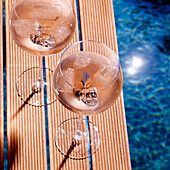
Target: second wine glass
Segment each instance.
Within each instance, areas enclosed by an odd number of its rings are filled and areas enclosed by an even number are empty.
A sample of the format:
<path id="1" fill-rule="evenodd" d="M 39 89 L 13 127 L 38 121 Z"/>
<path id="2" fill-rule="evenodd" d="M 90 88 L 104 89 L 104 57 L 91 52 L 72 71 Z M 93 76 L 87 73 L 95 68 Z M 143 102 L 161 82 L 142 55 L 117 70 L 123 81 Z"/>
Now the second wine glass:
<path id="1" fill-rule="evenodd" d="M 46 68 L 42 69 L 42 56 L 47 55 L 53 54 L 63 49 L 70 41 L 72 37 L 75 30 L 76 20 L 74 11 L 73 6 L 71 0 L 52 0 L 48 1 L 44 0 L 14 0 L 13 10 L 12 11 L 9 20 L 9 26 L 11 34 L 16 43 L 22 48 L 30 53 L 34 54 L 39 56 L 40 67 L 34 67 L 24 71 L 20 76 L 17 82 L 17 91 L 22 100 L 34 106 L 42 106 L 45 104 L 42 98 L 45 87 L 48 92 L 52 91 L 51 85 L 53 72 L 50 68 Z M 55 95 L 47 95 L 47 105 L 55 101 Z M 46 77 L 48 77 L 48 82 L 46 78 Z"/>
<path id="2" fill-rule="evenodd" d="M 56 145 L 61 152 L 68 157 L 75 159 L 82 159 L 87 157 L 95 152 L 99 146 L 100 140 L 100 135 L 98 131 L 97 127 L 90 122 L 85 119 L 82 119 L 83 115 L 93 115 L 101 112 L 107 109 L 117 98 L 119 96 L 122 89 L 123 82 L 123 78 L 119 60 L 117 56 L 112 49 L 105 45 L 99 42 L 93 41 L 82 41 L 73 44 L 66 49 L 63 53 L 60 59 L 59 65 L 55 68 L 53 80 L 54 90 L 57 96 L 60 101 L 65 107 L 79 115 L 79 119 L 77 118 L 70 119 L 65 121 L 59 125 L 56 131 L 56 139 L 55 141 Z"/>

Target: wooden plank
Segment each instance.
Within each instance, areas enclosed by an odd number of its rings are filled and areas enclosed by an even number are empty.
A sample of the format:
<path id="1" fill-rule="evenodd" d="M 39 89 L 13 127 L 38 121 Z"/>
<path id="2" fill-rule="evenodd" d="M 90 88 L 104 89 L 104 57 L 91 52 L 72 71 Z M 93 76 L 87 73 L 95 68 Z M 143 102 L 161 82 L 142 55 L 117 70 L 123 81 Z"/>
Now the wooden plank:
<path id="1" fill-rule="evenodd" d="M 89 169 L 89 159 L 78 160 L 66 159 L 66 161 L 64 163 L 65 157 L 58 150 L 56 146 L 55 145 L 55 140 L 54 142 L 55 137 L 55 133 L 57 128 L 62 122 L 71 118 L 74 118 L 78 116 L 76 114 L 69 111 L 62 106 L 58 100 L 55 103 L 49 106 L 48 107 L 48 114 L 49 134 L 49 138 L 50 166 L 51 170 L 61 169 L 66 170 L 66 169 L 69 170 L 69 169 L 74 170 L 79 170 L 77 169 L 85 170 Z M 57 54 L 52 56 L 50 56 L 46 57 L 46 67 L 53 69 L 57 66 L 57 63 L 63 51 L 62 51 Z M 77 41 L 79 41 L 79 39 L 78 24 L 76 30 L 73 40 L 72 40 L 69 45 Z M 73 3 L 76 15 L 77 17 L 76 6 L 76 0 L 73 0 Z M 53 91 L 49 91 L 48 90 L 47 95 L 52 95 Z M 64 141 L 62 142 L 66 142 L 68 141 Z"/>
<path id="2" fill-rule="evenodd" d="M 92 116 L 90 116 L 90 120 L 98 127 L 101 135 L 101 141 L 100 146 L 98 150 L 92 157 L 92 165 L 93 169 L 101 170 L 105 169 L 110 170 L 108 169 L 121 170 L 130 170 L 131 168 L 129 148 L 127 133 L 123 97 L 123 92 L 121 95 L 113 106 L 101 114 Z M 114 17 L 113 4 L 112 0 L 79 0 L 80 6 L 80 15 L 82 35 L 82 39 L 85 40 L 89 39 L 92 40 L 96 40 L 102 42 L 110 47 L 118 54 L 117 40 L 116 35 L 115 22 Z"/>
<path id="3" fill-rule="evenodd" d="M 6 35 L 7 39 L 6 48 L 6 61 L 7 73 L 6 77 L 7 83 L 7 129 L 8 151 L 8 169 L 31 170 L 39 170 L 39 169 L 43 170 L 47 169 L 47 160 L 46 145 L 45 122 L 45 118 L 44 107 L 33 107 L 27 104 L 24 104 L 18 96 L 16 89 L 16 83 L 20 74 L 27 69 L 32 67 L 39 66 L 39 62 L 38 57 L 29 54 L 18 47 L 12 39 L 9 32 L 8 23 L 9 14 L 13 4 L 12 0 L 5 1 L 6 23 Z M 28 87 L 27 82 L 25 85 L 23 84 L 25 91 Z M 25 79 L 26 83 L 29 77 L 26 77 Z"/>
<path id="4" fill-rule="evenodd" d="M 3 43 L 2 45 L 3 41 L 2 29 L 3 25 L 2 20 L 3 22 L 2 13 L 3 8 L 2 5 L 2 0 L 0 3 L 0 166 L 3 170 L 4 155 L 3 153 L 4 151 L 4 118 L 3 114 L 4 116 L 3 109 L 4 105 L 3 98 Z"/>

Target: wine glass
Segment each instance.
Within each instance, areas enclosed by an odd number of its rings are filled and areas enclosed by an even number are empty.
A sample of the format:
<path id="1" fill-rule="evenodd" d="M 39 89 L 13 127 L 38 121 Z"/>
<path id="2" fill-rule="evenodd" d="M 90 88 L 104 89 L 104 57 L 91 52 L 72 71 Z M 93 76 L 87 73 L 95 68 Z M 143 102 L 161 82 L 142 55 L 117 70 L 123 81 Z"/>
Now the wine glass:
<path id="1" fill-rule="evenodd" d="M 30 53 L 40 56 L 39 57 L 40 66 L 27 69 L 20 75 L 17 84 L 17 91 L 20 98 L 29 104 L 35 106 L 43 106 L 44 102 L 42 99 L 44 94 L 44 90 L 51 91 L 52 87 L 51 85 L 53 72 L 50 68 L 46 68 L 42 69 L 41 62 L 42 64 L 42 56 L 47 55 L 53 54 L 63 49 L 70 41 L 73 36 L 75 30 L 76 20 L 75 14 L 71 0 L 49 0 L 51 1 L 43 0 L 14 0 L 13 10 L 12 11 L 9 20 L 9 24 L 10 32 L 14 40 L 17 44 L 19 46 Z M 47 96 L 47 104 L 53 103 L 56 99 L 56 97 L 53 93 L 53 95 Z M 48 75 L 48 83 L 46 79 Z M 32 78 L 34 74 L 34 79 Z"/>
<path id="2" fill-rule="evenodd" d="M 97 149 L 99 145 L 100 139 L 100 135 L 97 127 L 90 122 L 86 119 L 83 119 L 83 115 L 93 115 L 101 112 L 107 109 L 117 98 L 120 94 L 122 89 L 123 82 L 123 78 L 119 60 L 117 56 L 112 49 L 105 45 L 99 42 L 88 40 L 85 41 L 77 42 L 68 47 L 63 53 L 60 59 L 59 63 L 54 72 L 53 81 L 54 90 L 56 95 L 59 100 L 65 107 L 79 115 L 79 118 L 75 118 L 67 120 L 60 124 L 57 129 L 55 143 L 58 148 L 62 153 L 68 157 L 75 159 L 82 159 L 87 157 L 94 153 Z"/>

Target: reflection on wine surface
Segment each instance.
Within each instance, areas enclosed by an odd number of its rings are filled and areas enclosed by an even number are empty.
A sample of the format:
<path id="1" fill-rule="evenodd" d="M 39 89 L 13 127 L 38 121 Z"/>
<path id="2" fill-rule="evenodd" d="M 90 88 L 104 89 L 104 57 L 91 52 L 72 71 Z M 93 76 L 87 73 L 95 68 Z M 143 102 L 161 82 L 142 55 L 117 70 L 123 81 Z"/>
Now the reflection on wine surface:
<path id="1" fill-rule="evenodd" d="M 11 33 L 16 43 L 27 51 L 37 55 L 46 55 L 53 54 L 63 49 L 68 43 L 72 37 L 75 30 L 75 14 L 70 2 L 70 1 L 57 0 L 52 0 L 48 1 L 44 0 L 25 0 L 20 3 L 14 5 L 14 9 L 10 15 L 9 26 Z"/>

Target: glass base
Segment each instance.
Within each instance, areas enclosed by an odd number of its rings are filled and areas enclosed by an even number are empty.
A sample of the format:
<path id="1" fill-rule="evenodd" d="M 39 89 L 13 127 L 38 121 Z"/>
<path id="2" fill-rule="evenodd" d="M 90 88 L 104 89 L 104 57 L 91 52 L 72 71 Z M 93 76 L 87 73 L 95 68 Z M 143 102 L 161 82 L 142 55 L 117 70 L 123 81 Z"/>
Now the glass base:
<path id="1" fill-rule="evenodd" d="M 26 70 L 21 74 L 17 82 L 17 89 L 18 95 L 24 102 L 33 106 L 39 107 L 41 106 L 48 105 L 56 101 L 57 98 L 56 97 L 53 90 L 52 84 L 53 72 L 51 69 L 45 68 L 45 75 L 43 75 L 43 71 L 41 69 L 41 74 L 43 78 L 44 79 L 39 79 L 39 69 L 38 67 L 34 67 Z"/>
<path id="2" fill-rule="evenodd" d="M 82 119 L 80 126 L 80 130 L 78 130 L 79 122 L 80 120 L 76 118 L 72 118 L 74 119 L 69 119 L 60 124 L 57 129 L 56 134 L 55 143 L 60 152 L 66 156 L 72 159 L 84 159 L 95 153 L 99 146 L 100 140 L 100 135 L 98 130 L 96 126 L 95 126 L 90 122 L 84 119 Z"/>

